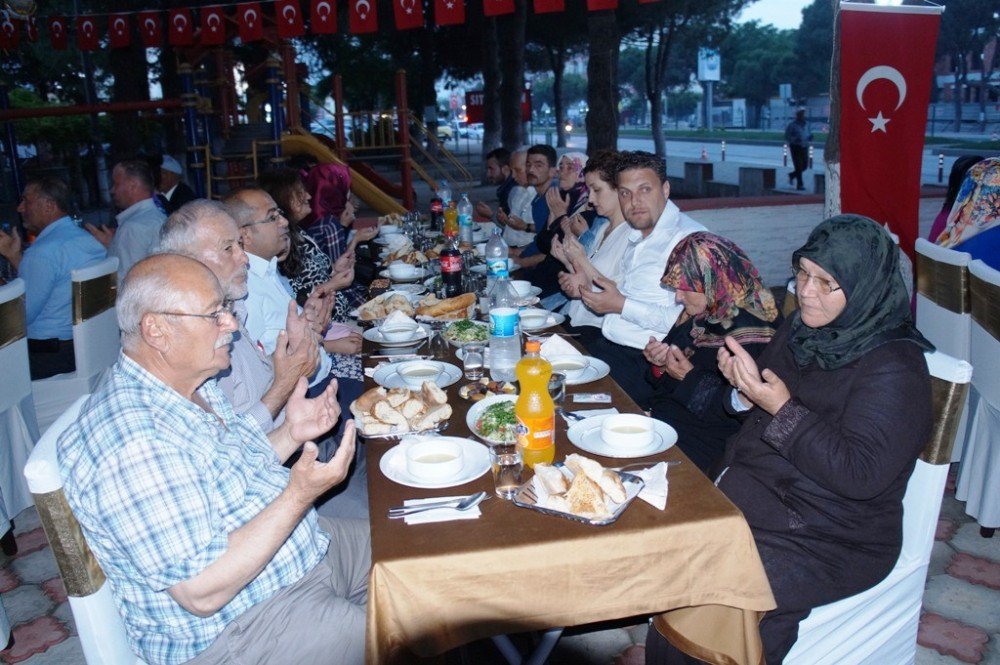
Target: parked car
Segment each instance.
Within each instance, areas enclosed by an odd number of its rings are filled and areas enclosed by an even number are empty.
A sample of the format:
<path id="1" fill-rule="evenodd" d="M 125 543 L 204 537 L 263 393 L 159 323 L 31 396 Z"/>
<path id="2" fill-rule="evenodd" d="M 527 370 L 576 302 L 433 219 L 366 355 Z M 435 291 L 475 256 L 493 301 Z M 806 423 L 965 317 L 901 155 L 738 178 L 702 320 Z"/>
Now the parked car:
<path id="1" fill-rule="evenodd" d="M 477 140 L 482 140 L 483 136 L 483 123 L 475 123 L 467 124 L 463 123 L 459 125 L 459 137 Z"/>
<path id="2" fill-rule="evenodd" d="M 443 140 L 448 140 L 452 138 L 454 134 L 453 130 L 451 126 L 447 124 L 439 124 L 437 127 L 436 134 L 437 138 Z"/>

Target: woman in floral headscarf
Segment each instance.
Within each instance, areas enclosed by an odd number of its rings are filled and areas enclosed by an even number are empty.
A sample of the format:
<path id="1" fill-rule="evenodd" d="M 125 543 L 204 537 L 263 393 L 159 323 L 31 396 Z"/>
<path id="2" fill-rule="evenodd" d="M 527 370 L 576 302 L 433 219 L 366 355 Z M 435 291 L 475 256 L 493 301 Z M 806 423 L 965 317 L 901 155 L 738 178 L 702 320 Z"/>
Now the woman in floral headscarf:
<path id="1" fill-rule="evenodd" d="M 938 245 L 969 253 L 975 259 L 980 259 L 995 269 L 1000 270 L 1000 158 L 989 158 L 975 164 L 966 175 L 950 213 L 944 230 L 935 241 Z"/>
<path id="2" fill-rule="evenodd" d="M 741 249 L 729 240 L 707 232 L 699 232 L 687 236 L 673 249 L 661 283 L 675 290 L 684 310 L 676 325 L 661 343 L 651 338 L 643 353 L 653 366 L 649 378 L 656 388 L 651 403 L 652 416 L 669 423 L 679 432 L 678 445 L 699 468 L 708 473 L 724 452 L 726 439 L 739 429 L 740 422 L 725 411 L 723 400 L 728 384 L 717 368 L 717 354 L 727 336 L 735 338 L 755 357 L 770 342 L 780 321 L 772 294 L 762 283 L 757 270 Z"/>

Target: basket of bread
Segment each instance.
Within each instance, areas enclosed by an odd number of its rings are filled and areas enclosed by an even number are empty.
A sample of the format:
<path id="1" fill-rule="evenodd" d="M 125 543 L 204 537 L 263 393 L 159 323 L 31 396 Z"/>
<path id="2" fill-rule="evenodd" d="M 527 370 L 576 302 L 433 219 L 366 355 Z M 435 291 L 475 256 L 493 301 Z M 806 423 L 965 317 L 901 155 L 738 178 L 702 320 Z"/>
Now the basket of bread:
<path id="1" fill-rule="evenodd" d="M 357 307 L 357 318 L 361 321 L 378 321 L 384 319 L 394 311 L 399 311 L 408 316 L 414 316 L 415 309 L 407 296 L 397 292 L 386 292 Z"/>
<path id="2" fill-rule="evenodd" d="M 548 514 L 598 526 L 610 524 L 617 520 L 645 485 L 642 479 L 632 474 L 606 469 L 596 461 L 575 453 L 567 456 L 564 462 L 551 465 L 542 463 L 535 464 L 533 478 L 522 486 L 513 499 L 516 505 Z"/>
<path id="3" fill-rule="evenodd" d="M 416 315 L 418 320 L 430 320 L 449 321 L 469 318 L 475 315 L 475 307 L 477 299 L 475 293 L 466 293 L 455 297 L 443 299 L 438 299 L 434 294 L 429 294 L 420 301 L 416 308 Z"/>
<path id="4" fill-rule="evenodd" d="M 386 389 L 379 387 L 368 390 L 352 403 L 349 408 L 355 419 L 358 433 L 366 438 L 388 438 L 414 433 L 423 433 L 443 430 L 452 413 L 446 394 L 442 389 L 432 382 L 425 382 L 419 392 L 403 388 Z"/>

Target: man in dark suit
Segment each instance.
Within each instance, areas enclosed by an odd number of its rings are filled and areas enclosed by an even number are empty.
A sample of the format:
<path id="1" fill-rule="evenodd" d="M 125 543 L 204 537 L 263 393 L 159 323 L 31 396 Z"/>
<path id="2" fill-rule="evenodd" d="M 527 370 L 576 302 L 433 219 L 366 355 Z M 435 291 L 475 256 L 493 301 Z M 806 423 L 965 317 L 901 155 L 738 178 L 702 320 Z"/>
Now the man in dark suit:
<path id="1" fill-rule="evenodd" d="M 167 214 L 172 214 L 184 204 L 196 198 L 195 192 L 182 179 L 183 170 L 179 162 L 170 155 L 164 155 L 160 170 L 158 197 L 166 210 Z"/>

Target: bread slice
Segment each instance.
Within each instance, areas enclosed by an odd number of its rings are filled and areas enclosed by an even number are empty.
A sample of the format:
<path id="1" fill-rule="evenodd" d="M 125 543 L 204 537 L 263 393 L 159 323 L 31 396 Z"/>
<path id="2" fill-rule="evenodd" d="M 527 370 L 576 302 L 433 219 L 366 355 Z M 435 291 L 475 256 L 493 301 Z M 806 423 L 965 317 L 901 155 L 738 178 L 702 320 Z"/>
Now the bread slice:
<path id="1" fill-rule="evenodd" d="M 610 499 L 616 503 L 622 503 L 626 500 L 627 496 L 625 488 L 618 473 L 605 469 L 602 474 L 599 482 L 599 486 Z"/>
<path id="2" fill-rule="evenodd" d="M 369 413 L 374 407 L 375 403 L 386 399 L 387 395 L 387 391 L 381 387 L 376 387 L 367 391 L 357 398 L 351 405 L 351 411 L 357 417 L 359 413 Z"/>
<path id="3" fill-rule="evenodd" d="M 388 404 L 393 408 L 398 408 L 406 402 L 411 396 L 410 391 L 405 388 L 394 388 L 388 391 L 387 398 Z"/>
<path id="4" fill-rule="evenodd" d="M 439 423 L 451 417 L 452 413 L 452 408 L 447 404 L 443 404 L 431 409 L 422 417 L 414 423 L 414 429 L 419 431 L 429 429 L 434 427 Z"/>
<path id="5" fill-rule="evenodd" d="M 425 405 L 423 401 L 416 398 L 412 397 L 405 402 L 404 402 L 399 410 L 408 421 L 409 421 L 425 412 Z"/>
<path id="6" fill-rule="evenodd" d="M 397 410 L 391 407 L 388 402 L 384 401 L 377 403 L 372 414 L 379 420 L 385 423 L 399 427 L 403 429 L 408 429 L 408 423 L 405 417 Z"/>
<path id="7" fill-rule="evenodd" d="M 574 474 L 585 473 L 594 483 L 599 483 L 604 470 L 602 466 L 596 461 L 575 453 L 566 456 L 565 464 Z"/>
<path id="8" fill-rule="evenodd" d="M 572 513 L 573 511 L 571 506 L 565 495 L 559 494 L 554 494 L 549 496 L 542 506 L 549 509 L 567 513 Z"/>
<path id="9" fill-rule="evenodd" d="M 543 463 L 536 463 L 534 467 L 534 473 L 549 494 L 561 494 L 567 491 L 568 487 L 564 474 L 556 467 Z"/>
<path id="10" fill-rule="evenodd" d="M 574 478 L 565 496 L 573 513 L 580 516 L 595 519 L 601 519 L 611 515 L 607 508 L 602 491 L 599 486 L 583 473 L 577 473 Z"/>
<path id="11" fill-rule="evenodd" d="M 424 401 L 429 407 L 447 403 L 447 394 L 435 383 L 427 381 L 423 383 L 421 394 Z"/>

